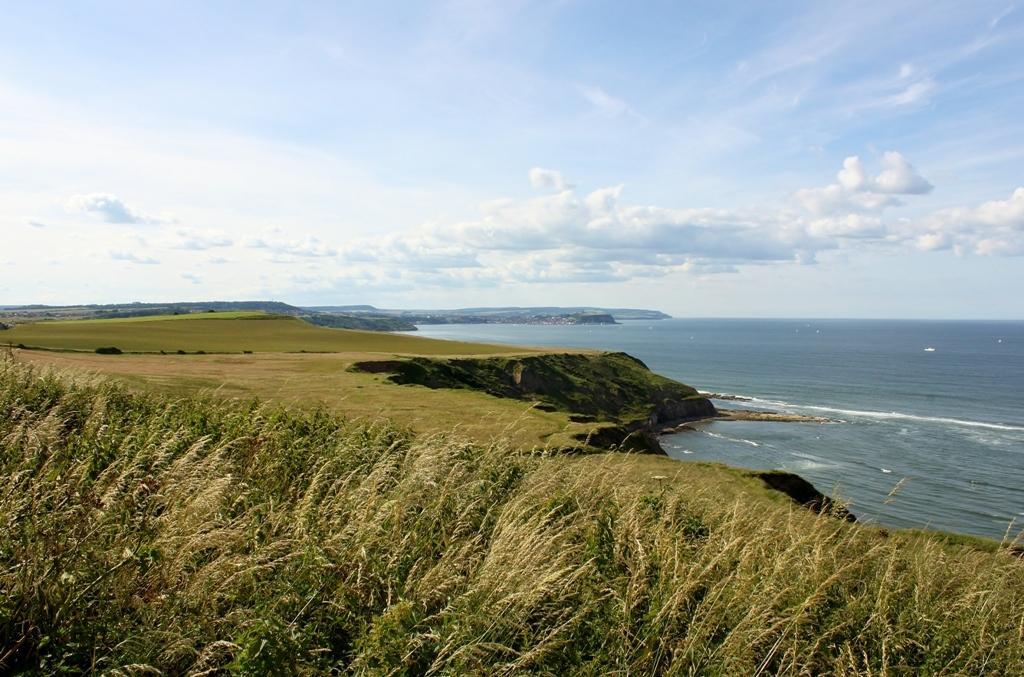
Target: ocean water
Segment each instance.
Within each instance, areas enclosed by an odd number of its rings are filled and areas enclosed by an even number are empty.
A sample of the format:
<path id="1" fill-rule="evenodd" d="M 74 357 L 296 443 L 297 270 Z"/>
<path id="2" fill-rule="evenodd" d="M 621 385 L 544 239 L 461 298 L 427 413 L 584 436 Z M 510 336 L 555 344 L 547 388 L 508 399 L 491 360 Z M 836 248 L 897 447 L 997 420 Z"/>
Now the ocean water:
<path id="1" fill-rule="evenodd" d="M 475 325 L 432 325 L 419 328 L 422 336 L 540 346 L 579 347 L 625 351 L 642 359 L 652 370 L 707 391 L 752 397 L 752 402 L 716 402 L 716 406 L 754 408 L 825 416 L 835 423 L 711 422 L 694 431 L 664 437 L 661 442 L 670 455 L 682 460 L 716 461 L 747 468 L 790 470 L 804 476 L 824 492 L 839 495 L 860 519 L 894 526 L 928 528 L 1000 538 L 1024 530 L 1024 322 L 688 319 L 674 319 L 607 326 Z"/>

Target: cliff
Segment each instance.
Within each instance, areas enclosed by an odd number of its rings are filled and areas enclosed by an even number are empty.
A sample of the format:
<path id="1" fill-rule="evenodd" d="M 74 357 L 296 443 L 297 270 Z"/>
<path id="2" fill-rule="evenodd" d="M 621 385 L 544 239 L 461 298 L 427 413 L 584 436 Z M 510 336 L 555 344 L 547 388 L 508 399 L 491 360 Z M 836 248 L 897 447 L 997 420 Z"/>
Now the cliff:
<path id="1" fill-rule="evenodd" d="M 493 396 L 536 402 L 540 409 L 570 413 L 570 420 L 580 423 L 595 422 L 595 429 L 579 438 L 599 447 L 617 447 L 663 454 L 654 434 L 657 427 L 686 420 L 716 416 L 714 405 L 693 388 L 651 372 L 643 362 L 624 353 L 551 353 L 531 356 L 439 359 L 417 357 L 405 359 L 356 363 L 353 368 L 360 371 L 387 374 L 393 383 L 419 385 L 431 388 L 466 388 L 485 392 Z"/>

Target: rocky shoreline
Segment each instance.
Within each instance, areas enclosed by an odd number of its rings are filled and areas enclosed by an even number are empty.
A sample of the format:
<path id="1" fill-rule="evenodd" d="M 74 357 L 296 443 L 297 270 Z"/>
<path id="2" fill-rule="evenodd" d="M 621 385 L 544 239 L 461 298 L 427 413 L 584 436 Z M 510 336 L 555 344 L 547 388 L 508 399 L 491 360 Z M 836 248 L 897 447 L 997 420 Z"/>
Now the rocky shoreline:
<path id="1" fill-rule="evenodd" d="M 673 434 L 696 430 L 695 425 L 702 423 L 714 421 L 756 421 L 779 422 L 812 423 L 822 424 L 835 422 L 835 420 L 823 417 L 762 410 L 734 409 L 716 409 L 716 415 L 687 420 L 662 428 L 658 434 Z"/>

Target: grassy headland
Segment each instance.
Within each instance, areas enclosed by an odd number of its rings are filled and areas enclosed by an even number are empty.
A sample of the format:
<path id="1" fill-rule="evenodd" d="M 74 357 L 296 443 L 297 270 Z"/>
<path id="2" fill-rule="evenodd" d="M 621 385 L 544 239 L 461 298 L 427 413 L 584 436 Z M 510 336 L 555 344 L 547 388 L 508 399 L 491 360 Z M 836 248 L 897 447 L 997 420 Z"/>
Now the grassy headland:
<path id="1" fill-rule="evenodd" d="M 500 354 L 510 352 L 532 352 L 528 349 L 504 346 L 435 340 L 406 335 L 367 331 L 337 329 L 315 326 L 298 318 L 257 312 L 235 311 L 218 313 L 206 313 L 92 320 L 48 321 L 20 324 L 0 333 L 1 343 L 52 350 L 91 351 L 112 345 L 127 353 L 174 353 L 178 351 L 215 353 L 270 352 L 357 352 L 436 355 Z"/>
<path id="2" fill-rule="evenodd" d="M 46 349 L 17 351 L 22 359 L 112 375 L 136 386 L 180 395 L 206 389 L 228 397 L 258 397 L 305 407 L 322 405 L 349 416 L 397 419 L 421 432 L 446 432 L 456 429 L 484 443 L 502 435 L 520 449 L 587 447 L 605 448 L 625 443 L 633 448 L 659 449 L 646 429 L 653 419 L 668 420 L 684 418 L 690 410 L 715 411 L 694 389 L 650 372 L 641 362 L 625 355 L 592 352 L 554 353 L 524 348 L 434 340 L 417 337 L 316 327 L 296 318 L 249 312 L 220 312 L 103 320 L 49 321 L 18 325 L 0 335 L 9 344 Z M 113 347 L 126 354 L 95 354 Z"/>
<path id="3" fill-rule="evenodd" d="M 0 525 L 0 671 L 107 671 L 113 674 L 209 672 L 224 669 L 248 673 L 405 672 L 593 674 L 1015 674 L 1024 662 L 1024 565 L 1005 551 L 986 551 L 926 535 L 859 526 L 797 508 L 744 473 L 721 467 L 624 454 L 549 457 L 516 453 L 503 441 L 477 445 L 455 435 L 418 435 L 386 423 L 342 420 L 326 411 L 129 391 L 109 381 L 77 382 L 7 359 L 0 369 Z"/>

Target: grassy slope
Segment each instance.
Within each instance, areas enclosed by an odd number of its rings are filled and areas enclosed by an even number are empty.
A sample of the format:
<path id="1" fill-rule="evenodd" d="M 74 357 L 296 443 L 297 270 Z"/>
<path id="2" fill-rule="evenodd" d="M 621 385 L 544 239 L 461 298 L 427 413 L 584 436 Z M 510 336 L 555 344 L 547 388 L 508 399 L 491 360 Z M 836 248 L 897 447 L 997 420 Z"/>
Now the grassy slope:
<path id="1" fill-rule="evenodd" d="M 572 423 L 564 412 L 541 412 L 525 402 L 498 398 L 468 390 L 434 390 L 413 386 L 397 386 L 384 376 L 353 372 L 348 369 L 355 362 L 367 358 L 366 353 L 218 355 L 133 355 L 107 356 L 84 353 L 62 353 L 38 351 L 14 351 L 19 360 L 79 373 L 104 374 L 138 389 L 182 396 L 203 392 L 233 399 L 261 398 L 301 410 L 321 406 L 351 418 L 374 420 L 385 418 L 396 420 L 422 434 L 455 430 L 482 443 L 500 435 L 520 448 L 576 446 L 575 435 L 589 430 L 594 426 Z"/>
<path id="2" fill-rule="evenodd" d="M 298 319 L 257 312 L 238 311 L 100 320 L 49 321 L 22 325 L 0 333 L 0 342 L 72 352 L 18 352 L 25 359 L 86 371 L 110 374 L 134 385 L 180 395 L 206 389 L 231 397 L 261 397 L 299 406 L 323 405 L 352 417 L 380 418 L 385 414 L 423 433 L 458 429 L 478 441 L 505 434 L 520 448 L 577 446 L 574 436 L 593 427 L 571 423 L 565 414 L 538 411 L 521 402 L 512 402 L 469 391 L 429 391 L 410 396 L 409 389 L 396 387 L 381 377 L 347 372 L 355 360 L 413 354 L 433 356 L 515 354 L 533 353 L 532 349 L 427 339 L 418 337 L 316 327 Z M 94 348 L 113 345 L 130 352 L 155 353 L 164 350 L 171 355 L 92 355 Z M 234 353 L 252 349 L 256 355 L 175 355 L 179 349 L 189 352 Z M 300 351 L 322 354 L 286 355 Z"/>
<path id="3" fill-rule="evenodd" d="M 92 351 L 100 347 L 115 346 L 126 352 L 149 352 L 204 351 L 210 353 L 239 353 L 245 350 L 260 352 L 363 352 L 430 355 L 496 354 L 531 351 L 503 346 L 434 340 L 413 336 L 317 327 L 296 318 L 244 312 L 211 313 L 101 320 L 56 321 L 21 324 L 0 333 L 0 342 L 57 350 L 73 350 Z"/>
<path id="4" fill-rule="evenodd" d="M 231 397 L 259 397 L 304 407 L 323 405 L 348 416 L 375 419 L 385 415 L 423 433 L 457 430 L 483 443 L 497 436 L 508 438 L 518 449 L 577 447 L 598 424 L 570 422 L 569 411 L 600 414 L 605 421 L 614 413 L 633 415 L 637 401 L 653 389 L 665 390 L 666 399 L 686 398 L 693 390 L 655 375 L 627 357 L 589 354 L 543 355 L 529 349 L 422 339 L 418 337 L 317 328 L 296 319 L 249 312 L 228 312 L 105 320 L 87 320 L 20 325 L 0 336 L 10 342 L 70 351 L 18 351 L 20 359 L 111 374 L 134 385 L 180 395 L 205 389 Z M 471 389 L 433 389 L 394 386 L 386 377 L 348 371 L 353 362 L 411 354 L 436 358 L 471 354 L 487 356 L 485 362 L 452 361 L 462 365 L 460 375 L 477 374 L 482 380 Z M 542 400 L 558 405 L 561 411 L 551 412 L 532 409 L 529 403 L 490 396 L 501 390 L 499 381 L 510 380 L 506 366 L 528 359 L 523 381 L 542 381 L 552 386 Z M 96 346 L 115 346 L 128 351 L 168 350 L 168 355 L 141 354 L 105 356 L 84 352 Z M 222 354 L 177 356 L 172 346 L 184 346 L 183 350 Z M 336 352 L 305 355 L 265 351 L 333 350 Z M 581 397 L 589 402 L 608 405 L 592 411 L 572 399 Z M 223 352 L 238 352 L 246 346 L 257 348 L 254 355 L 227 355 Z M 444 364 L 418 358 L 418 364 L 435 368 Z M 581 367 L 579 360 L 598 361 Z"/>
<path id="5" fill-rule="evenodd" d="M 252 674 L 341 671 L 500 673 L 519 669 L 555 674 L 620 672 L 686 674 L 1015 674 L 1024 660 L 1024 566 L 1014 557 L 949 544 L 917 534 L 858 527 L 792 507 L 757 483 L 721 467 L 623 455 L 548 458 L 513 454 L 504 444 L 472 445 L 451 436 L 412 437 L 388 425 L 344 422 L 322 412 L 281 410 L 252 404 L 131 394 L 109 384 L 75 386 L 9 361 L 0 363 L 0 513 L 0 670 L 115 670 L 140 675 L 150 666 L 171 674 L 228 667 Z"/>

